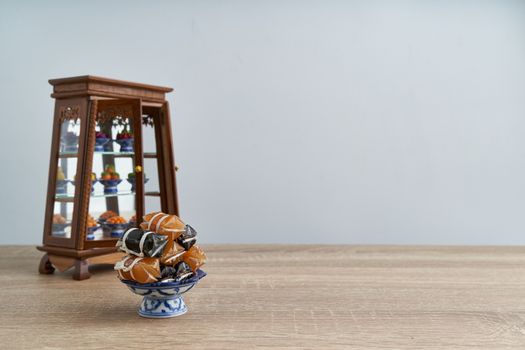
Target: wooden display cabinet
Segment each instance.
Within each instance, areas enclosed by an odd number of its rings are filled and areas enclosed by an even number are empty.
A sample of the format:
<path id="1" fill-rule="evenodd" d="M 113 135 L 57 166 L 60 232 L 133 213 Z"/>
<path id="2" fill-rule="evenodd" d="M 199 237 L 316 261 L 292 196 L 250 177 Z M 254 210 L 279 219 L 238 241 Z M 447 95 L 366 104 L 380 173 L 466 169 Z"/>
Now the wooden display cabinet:
<path id="1" fill-rule="evenodd" d="M 119 258 L 115 245 L 120 232 L 97 222 L 95 227 L 87 228 L 95 222 L 88 215 L 96 220 L 104 212 L 111 210 L 128 221 L 134 215 L 140 221 L 145 212 L 161 210 L 167 213 L 178 214 L 177 192 L 169 110 L 165 95 L 171 88 L 122 81 L 92 76 L 79 76 L 48 81 L 54 87 L 51 95 L 55 100 L 55 104 L 46 208 L 42 245 L 37 248 L 45 253 L 40 262 L 39 273 L 52 274 L 56 268 L 61 271 L 74 267 L 73 278 L 79 280 L 90 278 L 89 265 L 102 262 L 113 263 Z M 119 173 L 121 181 L 116 187 L 112 186 L 117 182 L 115 173 Z"/>

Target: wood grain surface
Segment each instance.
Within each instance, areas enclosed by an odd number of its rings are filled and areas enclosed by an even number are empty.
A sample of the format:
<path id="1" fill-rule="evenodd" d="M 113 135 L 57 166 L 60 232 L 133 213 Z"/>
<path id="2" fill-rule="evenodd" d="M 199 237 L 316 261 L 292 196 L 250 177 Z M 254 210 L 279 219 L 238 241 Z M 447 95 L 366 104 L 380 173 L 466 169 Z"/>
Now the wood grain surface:
<path id="1" fill-rule="evenodd" d="M 173 349 L 476 349 L 525 349 L 525 247 L 420 247 L 386 246 L 220 245 L 205 246 L 210 262 L 205 266 L 208 276 L 185 297 L 190 312 L 180 318 L 152 320 L 139 317 L 136 312 L 140 299 L 119 282 L 114 271 L 107 267 L 93 267 L 91 280 L 73 281 L 70 272 L 39 276 L 37 268 L 41 253 L 33 247 L 0 247 L 0 349 L 108 349 L 112 348 Z"/>

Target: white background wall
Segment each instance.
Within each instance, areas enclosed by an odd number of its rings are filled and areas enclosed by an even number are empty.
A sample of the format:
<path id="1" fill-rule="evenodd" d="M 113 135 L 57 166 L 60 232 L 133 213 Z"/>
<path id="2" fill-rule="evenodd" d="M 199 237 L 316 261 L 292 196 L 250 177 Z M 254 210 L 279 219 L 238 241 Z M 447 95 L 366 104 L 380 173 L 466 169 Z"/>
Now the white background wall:
<path id="1" fill-rule="evenodd" d="M 0 204 L 1 244 L 36 244 L 41 242 L 53 104 L 47 79 L 90 74 L 175 87 L 176 91 L 171 97 L 177 163 L 182 167 L 178 177 L 182 215 L 199 230 L 203 242 L 498 244 L 525 244 L 525 3 L 521 1 L 154 1 L 4 1 L 0 2 L 0 89 L 2 134 L 0 138 L 2 198 Z"/>

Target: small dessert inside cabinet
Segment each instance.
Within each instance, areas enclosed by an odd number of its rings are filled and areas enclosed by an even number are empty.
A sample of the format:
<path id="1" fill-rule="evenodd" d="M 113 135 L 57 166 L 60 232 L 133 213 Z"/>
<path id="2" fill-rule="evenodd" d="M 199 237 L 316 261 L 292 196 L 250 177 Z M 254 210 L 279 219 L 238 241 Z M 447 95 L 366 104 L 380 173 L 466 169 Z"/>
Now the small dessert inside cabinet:
<path id="1" fill-rule="evenodd" d="M 47 274 L 74 268 L 73 279 L 90 278 L 89 265 L 102 262 L 113 263 L 119 259 L 115 244 L 127 228 L 136 226 L 146 210 L 178 214 L 177 191 L 175 177 L 175 165 L 171 134 L 171 124 L 168 103 L 165 98 L 165 93 L 172 92 L 171 88 L 115 80 L 91 76 L 76 77 L 50 80 L 53 87 L 52 97 L 56 99 L 45 217 L 43 243 L 38 249 L 45 252 L 39 267 L 40 273 Z"/>

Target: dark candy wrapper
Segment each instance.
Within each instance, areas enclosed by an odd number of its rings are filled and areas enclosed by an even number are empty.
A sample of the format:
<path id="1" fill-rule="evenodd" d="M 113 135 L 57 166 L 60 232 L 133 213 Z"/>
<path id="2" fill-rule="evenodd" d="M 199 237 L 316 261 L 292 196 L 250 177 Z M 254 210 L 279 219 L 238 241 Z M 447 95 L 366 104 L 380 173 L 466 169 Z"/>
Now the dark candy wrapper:
<path id="1" fill-rule="evenodd" d="M 174 279 L 174 277 L 176 273 L 176 269 L 174 267 L 170 266 L 161 266 L 161 279 L 163 280 L 170 279 Z"/>
<path id="2" fill-rule="evenodd" d="M 175 281 L 180 281 L 193 275 L 193 273 L 190 267 L 187 263 L 183 262 L 181 262 L 175 266 L 175 278 L 174 276 Z"/>
<path id="3" fill-rule="evenodd" d="M 189 250 L 195 243 L 196 241 L 196 237 L 197 233 L 195 229 L 189 225 L 185 225 L 184 232 L 178 237 L 177 241 L 185 250 Z"/>
<path id="4" fill-rule="evenodd" d="M 138 256 L 155 257 L 161 257 L 164 248 L 168 242 L 168 237 L 154 233 L 150 231 L 146 231 L 139 228 L 129 228 L 123 235 L 117 244 L 121 250 L 129 254 Z"/>
<path id="5" fill-rule="evenodd" d="M 178 282 L 190 277 L 194 275 L 189 265 L 184 262 L 179 262 L 175 267 L 169 266 L 161 266 L 161 282 Z"/>

